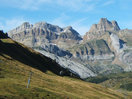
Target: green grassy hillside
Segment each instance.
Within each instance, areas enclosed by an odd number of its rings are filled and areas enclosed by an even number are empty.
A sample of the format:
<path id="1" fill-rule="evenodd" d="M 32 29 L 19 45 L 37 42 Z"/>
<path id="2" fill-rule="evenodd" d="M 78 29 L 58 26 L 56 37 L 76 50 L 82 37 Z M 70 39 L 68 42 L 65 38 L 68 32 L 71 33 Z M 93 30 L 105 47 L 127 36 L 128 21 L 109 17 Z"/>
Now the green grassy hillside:
<path id="1" fill-rule="evenodd" d="M 0 98 L 3 99 L 30 99 L 34 98 L 39 99 L 37 98 L 44 99 L 103 99 L 123 99 L 124 95 L 118 92 L 108 88 L 103 87 L 100 85 L 85 82 L 78 79 L 66 77 L 61 77 L 57 75 L 59 71 L 64 68 L 60 68 L 58 64 L 54 61 L 42 55 L 23 45 L 13 41 L 12 40 L 8 38 L 3 38 L 5 39 L 0 39 Z M 30 71 L 34 72 L 32 73 L 31 82 L 29 88 L 26 88 L 30 72 Z"/>

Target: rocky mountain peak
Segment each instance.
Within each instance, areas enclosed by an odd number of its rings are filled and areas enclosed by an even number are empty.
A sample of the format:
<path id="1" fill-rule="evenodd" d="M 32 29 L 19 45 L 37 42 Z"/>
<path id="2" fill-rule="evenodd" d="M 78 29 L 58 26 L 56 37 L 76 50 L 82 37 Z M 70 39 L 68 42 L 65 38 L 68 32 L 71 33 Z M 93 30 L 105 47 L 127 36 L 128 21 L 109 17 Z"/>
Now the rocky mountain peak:
<path id="1" fill-rule="evenodd" d="M 23 24 L 16 28 L 16 31 L 20 31 L 32 28 L 34 26 L 28 22 L 24 22 Z"/>
<path id="2" fill-rule="evenodd" d="M 36 28 L 40 28 L 48 30 L 54 32 L 58 33 L 62 31 L 63 29 L 58 26 L 50 24 L 46 22 L 39 22 L 33 25 L 35 26 L 32 27 Z"/>
<path id="3" fill-rule="evenodd" d="M 34 27 L 41 27 L 47 25 L 49 23 L 47 23 L 43 21 L 44 22 L 38 22 L 34 24 Z"/>
<path id="4" fill-rule="evenodd" d="M 93 24 L 89 31 L 90 32 L 95 32 L 108 31 L 119 31 L 120 29 L 117 22 L 115 21 L 110 21 L 106 19 L 108 18 L 101 18 L 98 24 Z"/>
<path id="5" fill-rule="evenodd" d="M 115 21 L 111 21 L 112 25 L 114 26 L 114 30 L 119 31 L 120 30 L 120 26 L 119 28 L 117 21 L 113 20 Z"/>
<path id="6" fill-rule="evenodd" d="M 43 21 L 44 22 L 39 22 L 35 23 L 33 27 L 45 28 L 46 27 L 52 25 L 48 23 Z"/>
<path id="7" fill-rule="evenodd" d="M 65 28 L 64 29 L 72 30 L 73 29 L 72 26 L 68 26 Z"/>
<path id="8" fill-rule="evenodd" d="M 66 26 L 68 27 L 63 28 L 63 32 L 67 32 L 68 33 L 74 31 L 76 31 L 70 26 Z"/>
<path id="9" fill-rule="evenodd" d="M 30 28 L 30 23 L 28 22 L 24 22 L 21 26 L 21 28 Z"/>
<path id="10" fill-rule="evenodd" d="M 13 39 L 26 45 L 31 46 L 29 47 L 40 45 L 48 42 L 53 43 L 59 46 L 59 47 L 61 46 L 65 47 L 65 46 L 69 45 L 68 47 L 72 46 L 77 43 L 81 40 L 82 40 L 82 38 L 76 30 L 74 30 L 71 26 L 65 27 L 67 28 L 62 28 L 56 25 L 53 25 L 49 23 L 45 22 L 39 22 L 32 25 L 28 22 L 24 22 L 23 24 L 12 30 L 8 32 L 9 36 Z M 69 44 L 72 42 L 74 42 L 74 44 Z"/>
<path id="11" fill-rule="evenodd" d="M 14 34 L 16 34 L 20 32 L 24 31 L 28 29 L 30 29 L 34 26 L 28 22 L 24 22 L 23 24 L 8 32 L 8 35 L 11 36 Z"/>
<path id="12" fill-rule="evenodd" d="M 101 18 L 99 22 L 97 23 L 99 24 L 93 24 L 90 29 L 86 34 L 86 36 L 85 34 L 83 38 L 84 40 L 85 41 L 97 38 L 101 37 L 101 36 L 107 32 L 118 32 L 120 29 L 120 27 L 119 27 L 117 22 L 115 21 L 110 21 L 106 19 L 108 18 Z"/>
<path id="13" fill-rule="evenodd" d="M 103 24 L 102 25 L 106 24 L 110 24 L 110 21 L 107 20 L 107 18 L 101 18 L 99 22 L 99 24 Z"/>

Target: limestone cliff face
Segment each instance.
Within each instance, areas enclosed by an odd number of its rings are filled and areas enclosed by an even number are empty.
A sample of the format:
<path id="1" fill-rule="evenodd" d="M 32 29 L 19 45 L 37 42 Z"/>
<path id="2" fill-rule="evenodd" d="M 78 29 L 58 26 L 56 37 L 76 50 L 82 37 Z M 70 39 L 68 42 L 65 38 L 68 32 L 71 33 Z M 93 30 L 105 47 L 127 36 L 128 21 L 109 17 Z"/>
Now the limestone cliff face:
<path id="1" fill-rule="evenodd" d="M 47 43 L 48 44 L 39 45 L 41 46 L 31 47 L 34 49 L 40 50 L 44 50 L 45 51 L 56 55 L 60 57 L 64 57 L 68 58 L 72 57 L 72 54 L 68 51 L 66 51 L 62 49 L 55 45 Z"/>
<path id="2" fill-rule="evenodd" d="M 113 46 L 117 54 L 120 53 L 122 53 L 126 46 L 124 41 L 120 39 L 119 38 L 116 34 L 112 33 L 110 36 L 112 42 L 112 46 Z"/>
<path id="3" fill-rule="evenodd" d="M 54 43 L 58 45 L 58 46 L 62 46 L 63 49 L 63 45 L 66 45 L 66 47 L 69 43 L 69 46 L 67 47 L 69 47 L 77 43 L 81 40 L 82 40 L 82 39 L 78 32 L 76 31 L 71 27 L 61 28 L 58 26 L 49 24 L 49 23 L 44 22 L 40 22 L 33 25 L 28 23 L 29 22 L 26 22 L 24 23 L 20 26 L 8 32 L 9 36 L 13 39 L 26 45 L 32 47 L 42 45 L 44 43 Z M 70 44 L 71 42 L 72 44 L 72 45 Z"/>
<path id="4" fill-rule="evenodd" d="M 56 62 L 62 66 L 62 67 L 67 69 L 74 74 L 78 75 L 78 76 L 83 79 L 93 76 L 95 76 L 98 75 L 91 70 L 82 64 L 76 61 L 74 61 L 70 58 L 65 57 L 61 57 L 57 55 L 56 55 L 53 53 L 51 53 L 47 51 L 39 49 L 34 49 L 37 51 L 43 54 L 48 57 L 49 57 L 54 60 L 56 60 Z"/>
<path id="5" fill-rule="evenodd" d="M 95 60 L 105 59 L 103 60 L 112 59 L 110 58 L 114 57 L 114 55 L 111 51 L 106 41 L 102 39 L 100 40 L 94 40 L 87 42 L 86 43 L 75 46 L 69 50 L 71 51 L 69 52 L 73 53 L 73 56 L 80 59 L 84 61 Z"/>

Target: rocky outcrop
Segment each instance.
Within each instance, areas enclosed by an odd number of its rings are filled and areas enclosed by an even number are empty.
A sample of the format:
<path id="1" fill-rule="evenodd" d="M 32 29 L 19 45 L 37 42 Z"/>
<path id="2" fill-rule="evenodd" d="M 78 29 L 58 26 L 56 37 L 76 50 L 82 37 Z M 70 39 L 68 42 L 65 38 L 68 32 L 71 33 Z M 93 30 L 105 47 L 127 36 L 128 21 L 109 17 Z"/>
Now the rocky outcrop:
<path id="1" fill-rule="evenodd" d="M 0 32 L 0 39 L 2 39 L 9 38 L 7 33 L 4 33 L 1 29 Z"/>

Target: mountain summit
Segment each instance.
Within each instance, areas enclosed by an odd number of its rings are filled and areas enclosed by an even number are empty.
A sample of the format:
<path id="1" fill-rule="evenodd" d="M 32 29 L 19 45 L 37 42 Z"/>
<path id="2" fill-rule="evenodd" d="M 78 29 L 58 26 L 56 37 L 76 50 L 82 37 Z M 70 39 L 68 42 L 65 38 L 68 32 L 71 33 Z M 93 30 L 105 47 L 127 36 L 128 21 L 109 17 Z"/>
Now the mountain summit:
<path id="1" fill-rule="evenodd" d="M 117 22 L 115 21 L 110 21 L 106 19 L 108 18 L 101 18 L 99 22 L 97 23 L 99 24 L 93 24 L 90 29 L 84 36 L 83 38 L 84 40 L 85 41 L 98 38 L 100 37 L 107 32 L 114 32 L 112 31 L 116 32 L 120 31 L 120 27 L 119 27 Z"/>
<path id="2" fill-rule="evenodd" d="M 45 43 L 54 43 L 60 47 L 62 48 L 65 47 L 70 47 L 74 45 L 80 41 L 81 39 L 82 41 L 82 39 L 79 33 L 70 26 L 66 27 L 67 28 L 62 28 L 56 25 L 54 25 L 44 22 L 40 22 L 36 23 L 33 25 L 28 22 L 24 22 L 23 24 L 12 30 L 8 32 L 9 36 L 13 39 L 15 40 L 31 47 L 42 45 Z"/>
<path id="3" fill-rule="evenodd" d="M 117 22 L 115 21 L 110 21 L 106 19 L 108 18 L 101 18 L 98 24 L 93 24 L 89 31 L 89 32 L 93 32 L 106 31 L 119 31 L 120 29 Z"/>

